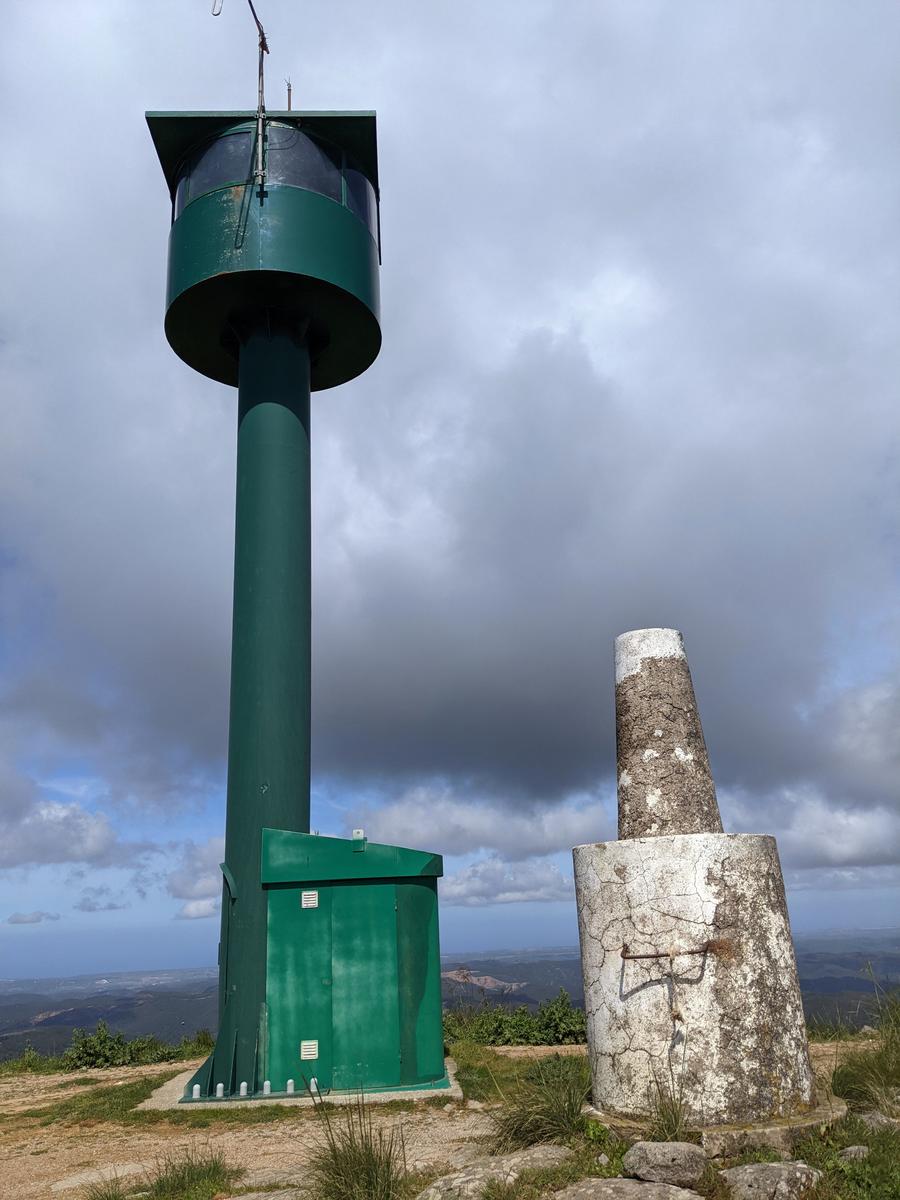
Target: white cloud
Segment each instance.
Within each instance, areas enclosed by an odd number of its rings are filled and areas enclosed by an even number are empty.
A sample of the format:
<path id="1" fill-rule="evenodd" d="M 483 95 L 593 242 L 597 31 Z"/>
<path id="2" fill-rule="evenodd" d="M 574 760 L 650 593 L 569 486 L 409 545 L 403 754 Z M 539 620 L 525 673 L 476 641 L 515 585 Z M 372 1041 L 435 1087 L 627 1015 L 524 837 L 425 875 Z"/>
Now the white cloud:
<path id="1" fill-rule="evenodd" d="M 512 864 L 493 857 L 475 863 L 444 879 L 440 885 L 440 900 L 445 905 L 471 907 L 493 904 L 506 904 L 533 901 L 549 902 L 574 900 L 573 880 L 564 877 L 556 865 L 542 860 Z"/>
<path id="2" fill-rule="evenodd" d="M 788 868 L 861 868 L 896 864 L 900 858 L 900 812 L 886 804 L 862 807 L 849 805 L 838 798 L 830 799 L 813 784 L 802 787 L 780 789 L 762 799 L 755 795 L 728 793 L 722 794 L 723 808 L 730 819 L 728 827 L 734 832 L 773 833 L 777 835 L 782 860 Z"/>
<path id="3" fill-rule="evenodd" d="M 400 799 L 366 811 L 364 823 L 371 840 L 460 855 L 480 850 L 498 851 L 506 859 L 523 860 L 532 856 L 570 850 L 574 845 L 615 836 L 610 816 L 596 796 L 578 796 L 559 803 L 505 805 L 495 796 L 463 797 L 449 785 L 430 784 L 412 788 Z"/>
<path id="4" fill-rule="evenodd" d="M 220 900 L 213 898 L 191 900 L 184 904 L 176 914 L 176 919 L 188 920 L 201 919 L 215 916 L 220 906 Z"/>
<path id="5" fill-rule="evenodd" d="M 812 891 L 830 894 L 837 891 L 894 889 L 900 887 L 900 865 L 883 866 L 829 867 L 792 870 L 785 871 L 786 883 L 790 891 Z M 884 924 L 886 919 L 891 927 L 896 927 L 896 911 L 881 912 L 874 908 L 868 919 L 873 928 Z"/>
<path id="6" fill-rule="evenodd" d="M 112 861 L 126 853 L 119 845 L 117 836 L 104 814 L 89 812 L 76 803 L 68 804 L 39 800 L 23 815 L 0 821 L 0 867 L 73 862 L 103 863 Z"/>
<path id="7" fill-rule="evenodd" d="M 16 912 L 10 915 L 7 919 L 7 923 L 11 925 L 39 924 L 45 921 L 55 921 L 61 919 L 59 914 L 42 911 L 27 912 L 29 913 Z"/>
<path id="8" fill-rule="evenodd" d="M 201 844 L 189 841 L 182 847 L 180 864 L 167 876 L 167 890 L 171 896 L 187 901 L 176 914 L 177 919 L 198 919 L 213 916 L 219 909 L 222 887 L 222 873 L 219 865 L 224 857 L 224 838 L 214 837 Z"/>

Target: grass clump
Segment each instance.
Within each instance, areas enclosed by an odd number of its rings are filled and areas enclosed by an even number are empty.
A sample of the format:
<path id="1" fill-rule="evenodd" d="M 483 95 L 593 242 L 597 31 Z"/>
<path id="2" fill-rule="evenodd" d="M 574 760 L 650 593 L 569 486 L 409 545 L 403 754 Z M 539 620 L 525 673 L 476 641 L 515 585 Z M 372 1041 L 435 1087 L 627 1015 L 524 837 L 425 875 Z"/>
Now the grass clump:
<path id="1" fill-rule="evenodd" d="M 808 1019 L 806 1023 L 807 1039 L 812 1042 L 825 1042 L 854 1040 L 860 1037 L 859 1027 L 847 1021 L 844 1015 L 839 1012 L 829 1016 L 815 1016 Z"/>
<path id="2" fill-rule="evenodd" d="M 584 1010 L 573 1006 L 567 992 L 562 988 L 557 998 L 541 1003 L 535 1011 L 523 1005 L 512 1008 L 487 1003 L 462 1007 L 444 1012 L 444 1034 L 446 1042 L 469 1041 L 484 1045 L 557 1045 L 584 1044 L 586 1040 L 586 1018 Z"/>
<path id="3" fill-rule="evenodd" d="M 123 1184 L 117 1177 L 109 1180 L 99 1182 L 89 1185 L 85 1193 L 85 1200 L 127 1200 L 127 1193 Z"/>
<path id="4" fill-rule="evenodd" d="M 211 1200 L 220 1193 L 231 1188 L 244 1173 L 242 1169 L 229 1167 L 219 1152 L 190 1150 L 179 1155 L 166 1157 L 158 1162 L 154 1170 L 138 1184 L 128 1187 L 117 1178 L 89 1185 L 84 1200 L 125 1200 L 136 1191 L 151 1200 Z"/>
<path id="5" fill-rule="evenodd" d="M 119 1085 L 95 1087 L 87 1091 L 63 1098 L 50 1105 L 29 1109 L 22 1113 L 23 1117 L 36 1119 L 40 1125 L 46 1126 L 62 1121 L 68 1121 L 78 1123 L 123 1122 L 132 1117 L 166 1115 L 153 1113 L 131 1113 L 135 1106 L 149 1097 L 152 1092 L 176 1072 L 150 1076 Z"/>
<path id="6" fill-rule="evenodd" d="M 394 1126 L 388 1131 L 374 1128 L 371 1110 L 361 1092 L 352 1102 L 338 1110 L 326 1102 L 317 1101 L 316 1109 L 323 1122 L 324 1142 L 315 1152 L 309 1166 L 313 1192 L 318 1200 L 402 1200 L 410 1194 L 410 1178 L 407 1173 L 404 1137 L 401 1130 Z"/>
<path id="7" fill-rule="evenodd" d="M 876 1109 L 890 1117 L 900 1117 L 900 1009 L 900 991 L 886 993 L 879 991 L 876 996 L 877 1010 L 874 1020 L 879 1036 L 878 1044 L 868 1049 L 861 1049 L 847 1056 L 835 1070 L 832 1079 L 832 1087 L 836 1095 L 846 1099 L 853 1109 Z"/>
<path id="8" fill-rule="evenodd" d="M 244 1172 L 240 1169 L 229 1167 L 220 1152 L 191 1150 L 178 1156 L 168 1157 L 160 1161 L 142 1189 L 153 1200 L 209 1200 L 235 1183 Z"/>
<path id="9" fill-rule="evenodd" d="M 488 1102 L 503 1101 L 509 1091 L 518 1085 L 520 1069 L 515 1060 L 500 1054 L 486 1046 L 472 1041 L 459 1041 L 450 1045 L 450 1053 L 457 1065 L 457 1079 L 465 1098 Z"/>
<path id="10" fill-rule="evenodd" d="M 683 1094 L 684 1073 L 683 1066 L 676 1079 L 675 1071 L 670 1057 L 668 1064 L 668 1077 L 662 1079 L 655 1073 L 650 1089 L 649 1103 L 650 1107 L 650 1120 L 647 1136 L 648 1140 L 661 1142 L 690 1140 L 688 1132 L 688 1113 Z"/>
<path id="11" fill-rule="evenodd" d="M 586 1059 L 579 1056 L 557 1056 L 536 1060 L 526 1068 L 516 1089 L 505 1097 L 502 1105 L 492 1116 L 494 1123 L 494 1150 L 501 1153 L 542 1143 L 567 1143 L 586 1132 L 586 1121 L 582 1109 L 590 1093 L 591 1082 L 589 1066 Z"/>

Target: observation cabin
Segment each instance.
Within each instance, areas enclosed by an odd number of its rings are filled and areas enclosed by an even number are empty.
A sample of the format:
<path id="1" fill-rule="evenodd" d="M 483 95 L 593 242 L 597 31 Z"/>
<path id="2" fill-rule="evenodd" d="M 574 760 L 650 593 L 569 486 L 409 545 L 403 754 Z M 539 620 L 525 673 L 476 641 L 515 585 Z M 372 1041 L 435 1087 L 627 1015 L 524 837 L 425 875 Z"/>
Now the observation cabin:
<path id="1" fill-rule="evenodd" d="M 257 113 L 248 111 L 228 112 L 150 112 L 146 118 L 169 188 L 172 204 L 165 329 L 170 346 L 189 365 L 211 379 L 237 387 L 239 349 L 244 327 L 264 311 L 288 327 L 293 325 L 310 349 L 310 390 L 328 389 L 358 376 L 374 361 L 380 349 L 379 286 L 380 243 L 376 121 L 374 112 L 267 112 L 261 157 L 257 145 Z M 255 173 L 261 159 L 262 179 Z"/>

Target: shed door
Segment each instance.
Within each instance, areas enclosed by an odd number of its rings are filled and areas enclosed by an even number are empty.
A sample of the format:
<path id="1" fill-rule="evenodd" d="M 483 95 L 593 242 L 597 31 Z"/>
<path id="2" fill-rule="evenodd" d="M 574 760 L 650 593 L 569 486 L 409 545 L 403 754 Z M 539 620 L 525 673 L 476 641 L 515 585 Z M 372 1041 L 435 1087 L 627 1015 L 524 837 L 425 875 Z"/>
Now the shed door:
<path id="1" fill-rule="evenodd" d="M 350 1090 L 363 1086 L 397 1086 L 401 1079 L 398 980 L 396 891 L 395 884 L 361 881 L 336 883 L 332 888 L 332 1084 L 335 1089 Z"/>
<path id="2" fill-rule="evenodd" d="M 283 1091 L 288 1078 L 294 1079 L 297 1091 L 303 1090 L 309 1080 L 315 1077 L 322 1090 L 332 1086 L 331 1010 L 332 1006 L 331 969 L 331 902 L 334 890 L 331 885 L 312 884 L 302 889 L 269 888 L 267 971 L 268 1047 L 267 1072 L 274 1091 Z"/>

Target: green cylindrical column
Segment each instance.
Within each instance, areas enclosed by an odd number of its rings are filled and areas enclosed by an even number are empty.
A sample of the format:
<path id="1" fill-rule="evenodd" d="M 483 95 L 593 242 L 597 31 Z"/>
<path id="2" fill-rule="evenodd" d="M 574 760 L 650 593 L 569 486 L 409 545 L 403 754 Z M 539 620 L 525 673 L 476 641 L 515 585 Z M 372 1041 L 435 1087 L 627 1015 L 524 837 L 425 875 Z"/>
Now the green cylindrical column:
<path id="1" fill-rule="evenodd" d="M 310 357 L 302 338 L 275 326 L 266 314 L 243 335 L 240 352 L 234 595 L 225 862 L 219 984 L 220 1025 L 208 1087 L 223 1083 L 226 1096 L 246 1080 L 251 1091 L 261 1089 L 265 1074 L 267 899 L 260 882 L 261 831 L 264 827 L 309 832 L 310 724 Z"/>

